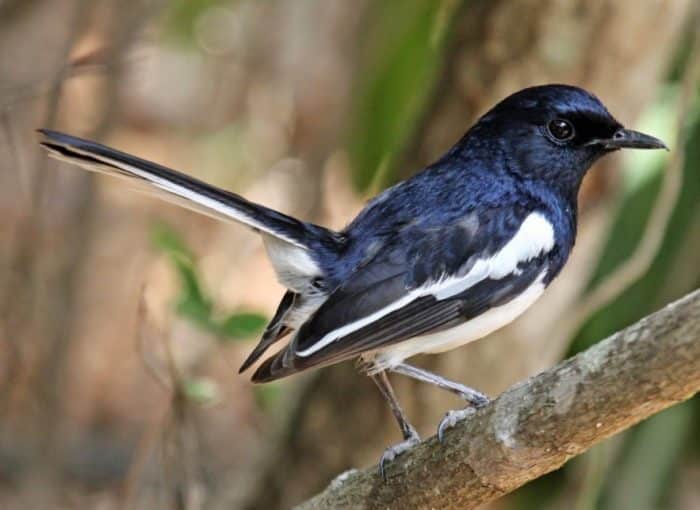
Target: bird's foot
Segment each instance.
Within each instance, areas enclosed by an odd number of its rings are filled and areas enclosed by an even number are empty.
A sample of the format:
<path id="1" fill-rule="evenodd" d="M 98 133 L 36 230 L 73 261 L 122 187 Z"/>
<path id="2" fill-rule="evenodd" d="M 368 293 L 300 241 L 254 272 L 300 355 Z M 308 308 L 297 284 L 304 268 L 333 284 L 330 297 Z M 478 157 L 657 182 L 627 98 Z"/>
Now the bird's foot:
<path id="1" fill-rule="evenodd" d="M 383 480 L 387 481 L 386 472 L 386 467 L 387 463 L 391 463 L 397 457 L 412 448 L 420 442 L 420 438 L 417 433 L 399 443 L 389 447 L 385 450 L 379 462 L 379 473 Z"/>
<path id="2" fill-rule="evenodd" d="M 488 404 L 490 400 L 488 396 L 469 387 L 463 386 L 460 392 L 461 398 L 476 409 L 480 408 Z"/>
<path id="3" fill-rule="evenodd" d="M 476 413 L 476 410 L 487 405 L 490 401 L 484 394 L 478 394 L 480 398 L 473 400 L 468 400 L 472 405 L 466 408 L 457 410 L 451 410 L 447 412 L 444 418 L 440 421 L 437 432 L 438 440 L 443 443 L 445 433 L 448 429 L 452 428 L 460 422 L 463 421 Z"/>
<path id="4" fill-rule="evenodd" d="M 437 432 L 438 440 L 443 444 L 445 431 L 453 427 L 458 423 L 466 419 L 477 412 L 473 406 L 458 410 L 451 410 L 447 412 L 444 418 L 440 421 Z"/>

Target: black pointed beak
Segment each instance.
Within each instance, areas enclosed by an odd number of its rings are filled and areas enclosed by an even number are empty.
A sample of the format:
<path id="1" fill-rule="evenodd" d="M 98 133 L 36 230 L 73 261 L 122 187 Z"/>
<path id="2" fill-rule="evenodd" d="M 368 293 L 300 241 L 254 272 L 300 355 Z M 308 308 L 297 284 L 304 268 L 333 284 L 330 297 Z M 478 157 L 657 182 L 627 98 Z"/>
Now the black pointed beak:
<path id="1" fill-rule="evenodd" d="M 637 131 L 621 128 L 615 132 L 611 138 L 605 139 L 597 139 L 591 142 L 591 144 L 602 145 L 604 148 L 612 150 L 627 148 L 646 149 L 662 149 L 669 150 L 665 143 L 659 139 L 649 135 Z"/>

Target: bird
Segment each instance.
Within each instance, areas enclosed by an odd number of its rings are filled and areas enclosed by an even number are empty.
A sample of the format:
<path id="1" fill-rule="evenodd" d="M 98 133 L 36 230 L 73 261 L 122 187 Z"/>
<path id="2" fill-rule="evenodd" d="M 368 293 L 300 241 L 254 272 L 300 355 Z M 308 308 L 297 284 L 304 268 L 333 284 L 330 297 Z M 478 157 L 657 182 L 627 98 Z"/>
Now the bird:
<path id="1" fill-rule="evenodd" d="M 594 94 L 573 85 L 552 84 L 529 87 L 511 94 L 481 116 L 444 155 L 413 176 L 379 193 L 340 231 L 302 221 L 176 171 L 92 141 L 41 128 L 41 144 L 54 157 L 89 170 L 127 179 L 140 189 L 221 220 L 239 222 L 259 233 L 280 283 L 287 289 L 259 342 L 239 369 L 242 373 L 258 362 L 273 345 L 287 339 L 279 350 L 262 361 L 251 376 L 254 383 L 269 382 L 310 369 L 355 359 L 360 371 L 372 379 L 387 402 L 401 431 L 402 441 L 384 450 L 378 465 L 383 478 L 391 461 L 420 442 L 419 435 L 403 412 L 387 374 L 398 374 L 438 386 L 463 398 L 466 408 L 448 411 L 438 426 L 439 440 L 453 426 L 490 401 L 484 393 L 405 362 L 416 354 L 448 351 L 486 336 L 514 320 L 536 301 L 564 267 L 574 246 L 577 228 L 577 197 L 584 175 L 599 158 L 621 149 L 668 149 L 661 139 L 623 127 Z"/>

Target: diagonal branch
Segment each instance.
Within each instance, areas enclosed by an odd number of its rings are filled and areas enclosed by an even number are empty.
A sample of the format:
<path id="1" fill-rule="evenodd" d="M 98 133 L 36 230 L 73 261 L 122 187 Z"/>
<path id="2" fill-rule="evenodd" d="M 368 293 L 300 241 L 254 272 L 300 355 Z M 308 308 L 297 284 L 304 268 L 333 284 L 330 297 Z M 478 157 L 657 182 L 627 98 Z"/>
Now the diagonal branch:
<path id="1" fill-rule="evenodd" d="M 334 508 L 372 509 L 377 508 L 449 508 L 470 509 L 509 493 L 527 482 L 556 469 L 594 444 L 674 404 L 687 399 L 700 390 L 700 289 L 551 369 L 512 387 L 470 419 L 448 432 L 444 446 L 432 437 L 401 457 L 388 468 L 388 480 L 385 484 L 372 468 L 349 474 L 297 508 L 303 510 Z"/>

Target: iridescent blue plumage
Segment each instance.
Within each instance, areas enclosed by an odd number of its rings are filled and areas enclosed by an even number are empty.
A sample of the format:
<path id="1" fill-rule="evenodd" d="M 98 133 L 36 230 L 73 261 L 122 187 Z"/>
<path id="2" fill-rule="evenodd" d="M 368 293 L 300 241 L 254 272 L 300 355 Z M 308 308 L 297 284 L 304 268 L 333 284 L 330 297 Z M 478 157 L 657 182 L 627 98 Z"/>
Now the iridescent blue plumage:
<path id="1" fill-rule="evenodd" d="M 423 226 L 448 224 L 473 211 L 509 204 L 533 207 L 541 202 L 552 212 L 552 219 L 565 245 L 575 233 L 576 195 L 585 171 L 605 152 L 594 146 L 569 150 L 553 144 L 540 133 L 547 119 L 559 116 L 574 116 L 582 126 L 581 138 L 586 140 L 594 136 L 611 136 L 620 126 L 598 99 L 582 89 L 561 85 L 524 89 L 505 100 L 485 115 L 440 159 L 413 177 L 383 192 L 368 203 L 366 207 L 342 232 L 347 236 L 349 255 L 343 257 L 340 266 L 332 255 L 325 263 L 329 277 L 336 283 L 344 280 L 362 258 L 364 251 L 375 242 L 406 224 L 416 222 Z"/>
<path id="2" fill-rule="evenodd" d="M 486 397 L 469 388 L 405 364 L 403 360 L 420 352 L 440 352 L 482 337 L 513 320 L 532 304 L 564 267 L 576 238 L 577 196 L 584 175 L 598 158 L 620 148 L 666 148 L 656 138 L 623 128 L 595 96 L 579 88 L 560 84 L 527 88 L 503 100 L 481 118 L 444 156 L 415 176 L 379 194 L 341 233 L 306 223 L 161 166 L 92 142 L 46 130 L 44 144 L 56 157 L 96 171 L 128 178 L 185 205 L 216 217 L 241 222 L 261 233 L 280 281 L 289 289 L 261 341 L 240 369 L 247 369 L 274 343 L 291 334 L 288 344 L 261 364 L 252 377 L 255 382 L 267 382 L 310 368 L 358 357 L 388 399 L 406 440 L 386 452 L 382 464 L 416 442 L 417 436 L 401 412 L 383 372 L 392 371 L 432 383 L 456 393 L 475 406 L 485 403 Z M 440 433 L 456 419 L 452 412 L 440 427 Z"/>
<path id="3" fill-rule="evenodd" d="M 325 286 L 335 292 L 304 325 L 286 350 L 260 368 L 253 380 L 266 380 L 315 365 L 338 361 L 419 333 L 409 329 L 401 335 L 378 335 L 376 323 L 365 327 L 376 340 L 371 345 L 354 337 L 336 341 L 323 351 L 305 358 L 296 356 L 338 326 L 355 321 L 400 298 L 403 293 L 458 272 L 470 258 L 492 257 L 513 236 L 529 213 L 539 210 L 550 223 L 554 231 L 555 245 L 539 262 L 547 266 L 543 285 L 548 285 L 563 267 L 574 244 L 576 230 L 577 192 L 584 174 L 594 161 L 610 149 L 587 143 L 595 138 L 608 139 L 622 127 L 595 97 L 576 87 L 548 86 L 523 90 L 505 100 L 481 118 L 447 154 L 418 174 L 380 194 L 343 230 L 344 240 L 341 250 L 323 261 Z M 571 119 L 578 131 L 568 146 L 557 143 L 544 133 L 548 121 L 559 118 Z M 464 301 L 477 300 L 488 310 L 488 300 L 477 291 L 494 291 L 485 281 L 470 291 Z M 467 237 L 460 223 L 472 216 L 480 227 Z M 365 284 L 369 290 L 359 287 L 355 280 L 366 280 L 367 264 L 377 277 Z M 393 253 L 399 260 L 393 267 L 379 259 Z M 432 325 L 437 328 L 455 319 L 447 316 L 444 323 Z M 471 315 L 463 309 L 458 311 L 465 320 Z M 355 300 L 347 291 L 348 286 L 356 290 Z"/>

